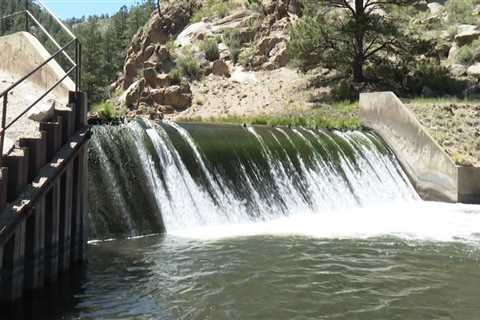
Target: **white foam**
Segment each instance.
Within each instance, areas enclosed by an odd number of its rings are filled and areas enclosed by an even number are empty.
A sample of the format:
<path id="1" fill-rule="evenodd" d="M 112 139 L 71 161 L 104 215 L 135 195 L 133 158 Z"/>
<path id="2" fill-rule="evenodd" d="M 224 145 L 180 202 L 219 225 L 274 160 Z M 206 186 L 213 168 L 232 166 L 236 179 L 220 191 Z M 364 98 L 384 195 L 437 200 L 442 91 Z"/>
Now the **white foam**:
<path id="1" fill-rule="evenodd" d="M 480 206 L 438 203 L 417 201 L 408 203 L 402 202 L 370 207 L 310 214 L 300 213 L 266 222 L 242 224 L 212 225 L 172 231 L 168 234 L 186 238 L 204 240 L 216 240 L 241 237 L 249 237 L 262 235 L 285 236 L 300 236 L 330 239 L 363 239 L 387 236 L 394 236 L 406 239 L 445 242 L 456 241 L 480 243 Z"/>

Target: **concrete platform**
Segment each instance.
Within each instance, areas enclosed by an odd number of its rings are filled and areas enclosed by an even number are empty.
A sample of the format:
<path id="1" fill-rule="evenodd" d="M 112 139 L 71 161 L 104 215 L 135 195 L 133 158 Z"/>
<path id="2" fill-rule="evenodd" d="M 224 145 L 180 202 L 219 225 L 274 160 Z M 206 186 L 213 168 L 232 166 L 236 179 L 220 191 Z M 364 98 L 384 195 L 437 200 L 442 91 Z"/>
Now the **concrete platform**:
<path id="1" fill-rule="evenodd" d="M 420 195 L 426 200 L 469 203 L 480 204 L 480 168 L 457 166 L 444 150 L 429 134 L 416 118 L 414 114 L 406 107 L 394 93 L 390 92 L 360 94 L 360 115 L 363 125 L 377 131 L 393 150 L 403 166 Z"/>

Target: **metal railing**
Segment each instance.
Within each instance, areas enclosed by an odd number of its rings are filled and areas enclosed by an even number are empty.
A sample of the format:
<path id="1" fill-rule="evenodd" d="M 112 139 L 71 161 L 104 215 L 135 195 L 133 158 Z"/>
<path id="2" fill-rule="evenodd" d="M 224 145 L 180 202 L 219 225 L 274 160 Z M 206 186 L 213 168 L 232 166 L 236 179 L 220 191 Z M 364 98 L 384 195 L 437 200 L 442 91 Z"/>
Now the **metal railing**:
<path id="1" fill-rule="evenodd" d="M 49 10 L 40 0 L 36 0 L 35 3 L 52 18 L 71 39 L 66 45 L 62 47 L 34 15 L 30 10 L 29 4 L 30 0 L 25 0 L 25 10 L 13 13 L 6 16 L 0 17 L 0 21 L 6 19 L 15 17 L 24 14 L 25 16 L 25 31 L 30 32 L 30 22 L 34 23 L 56 47 L 57 51 L 51 55 L 48 59 L 36 67 L 0 93 L 0 98 L 3 98 L 0 137 L 0 168 L 3 164 L 3 155 L 6 131 L 33 108 L 51 92 L 59 86 L 70 75 L 74 74 L 75 91 L 79 91 L 81 79 L 81 44 L 77 37 L 66 27 L 64 23 Z M 12 120 L 7 124 L 8 98 L 9 93 L 18 86 L 29 79 L 33 75 L 60 55 L 63 55 L 71 65 L 65 72 L 64 76 L 51 86 L 37 99 Z M 74 59 L 67 52 L 74 47 Z"/>

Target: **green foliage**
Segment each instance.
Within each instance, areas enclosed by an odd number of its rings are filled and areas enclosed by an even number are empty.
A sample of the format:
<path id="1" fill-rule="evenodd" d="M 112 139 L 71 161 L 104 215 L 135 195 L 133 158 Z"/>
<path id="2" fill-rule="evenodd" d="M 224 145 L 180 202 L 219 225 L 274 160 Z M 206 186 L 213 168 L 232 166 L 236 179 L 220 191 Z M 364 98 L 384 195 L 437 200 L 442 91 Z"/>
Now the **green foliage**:
<path id="1" fill-rule="evenodd" d="M 205 0 L 202 5 L 193 15 L 191 19 L 192 22 L 198 22 L 205 18 L 213 18 L 217 17 L 222 18 L 228 15 L 235 6 L 234 1 L 216 0 Z"/>
<path id="2" fill-rule="evenodd" d="M 468 65 L 472 62 L 473 56 L 473 50 L 471 47 L 471 46 L 466 45 L 458 49 L 458 52 L 456 56 L 456 61 L 461 64 Z"/>
<path id="3" fill-rule="evenodd" d="M 341 81 L 332 89 L 332 94 L 336 100 L 342 101 L 354 101 L 358 99 L 359 93 L 349 82 L 350 81 L 343 80 L 345 81 Z"/>
<path id="4" fill-rule="evenodd" d="M 326 22 L 321 16 L 311 16 L 307 15 L 298 20 L 296 24 L 290 29 L 290 40 L 287 45 L 289 56 L 296 65 L 308 66 L 317 64 L 321 58 L 321 53 L 322 43 L 325 39 L 324 35 L 327 27 Z"/>
<path id="5" fill-rule="evenodd" d="M 448 15 L 448 19 L 450 23 L 463 23 L 470 24 L 474 23 L 474 19 L 473 14 L 474 5 L 473 0 L 451 0 L 446 3 L 445 8 Z"/>
<path id="6" fill-rule="evenodd" d="M 120 113 L 116 110 L 115 106 L 109 101 L 104 101 L 93 106 L 92 109 L 93 112 L 97 112 L 101 118 L 105 120 L 110 121 L 118 119 L 120 117 Z"/>
<path id="7" fill-rule="evenodd" d="M 255 51 L 256 51 L 254 47 L 246 47 L 248 48 L 244 48 L 239 55 L 238 60 L 238 61 L 242 66 L 247 67 L 247 68 L 251 66 L 252 60 L 253 59 L 255 55 Z"/>
<path id="8" fill-rule="evenodd" d="M 217 39 L 209 38 L 207 39 L 206 39 L 200 43 L 200 49 L 205 52 L 205 55 L 208 61 L 214 61 L 219 59 L 220 55 L 218 44 L 216 40 Z"/>
<path id="9" fill-rule="evenodd" d="M 175 85 L 179 85 L 181 83 L 182 79 L 182 75 L 181 71 L 177 68 L 173 68 L 169 73 L 169 77 L 168 75 L 171 84 Z"/>
<path id="10" fill-rule="evenodd" d="M 179 122 L 192 122 L 238 124 L 278 126 L 288 126 L 314 128 L 338 129 L 347 130 L 359 129 L 361 126 L 358 116 L 338 117 L 330 116 L 318 111 L 306 114 L 296 114 L 276 115 L 270 116 L 266 115 L 260 116 L 236 116 L 236 115 L 213 118 L 203 118 L 199 117 L 178 119 Z"/>
<path id="11" fill-rule="evenodd" d="M 224 32 L 222 37 L 223 41 L 223 42 L 227 47 L 228 48 L 230 53 L 231 59 L 234 63 L 237 63 L 240 54 L 241 48 L 240 33 L 238 30 L 234 29 L 229 29 Z"/>
<path id="12" fill-rule="evenodd" d="M 191 79 L 199 79 L 201 75 L 201 69 L 199 64 L 195 58 L 194 58 L 193 54 L 190 50 L 187 49 L 177 58 L 176 63 L 181 75 L 185 77 L 187 77 Z"/>
<path id="13" fill-rule="evenodd" d="M 409 89 L 413 94 L 420 95 L 425 87 L 430 89 L 438 95 L 458 95 L 462 93 L 466 86 L 465 82 L 453 78 L 450 72 L 449 68 L 436 64 L 422 63 L 417 66 L 412 79 L 408 82 Z"/>

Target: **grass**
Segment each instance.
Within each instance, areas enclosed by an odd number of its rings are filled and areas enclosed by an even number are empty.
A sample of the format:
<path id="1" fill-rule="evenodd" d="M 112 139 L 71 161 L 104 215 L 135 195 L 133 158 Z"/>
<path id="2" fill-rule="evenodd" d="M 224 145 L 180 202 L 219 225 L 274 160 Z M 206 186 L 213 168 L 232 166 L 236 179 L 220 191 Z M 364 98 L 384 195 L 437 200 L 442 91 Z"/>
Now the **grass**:
<path id="1" fill-rule="evenodd" d="M 121 117 L 121 113 L 116 109 L 112 102 L 108 101 L 106 101 L 96 104 L 95 104 L 90 111 L 98 113 L 100 117 L 108 121 L 112 121 L 117 119 Z"/>
<path id="2" fill-rule="evenodd" d="M 480 104 L 480 100 L 462 99 L 454 97 L 429 98 L 427 97 L 417 97 L 413 99 L 406 99 L 404 102 L 407 104 L 422 106 L 429 107 L 427 106 L 442 105 L 449 105 L 453 104 L 458 105 L 476 105 Z"/>
<path id="3" fill-rule="evenodd" d="M 246 116 L 233 115 L 217 117 L 204 118 L 200 117 L 182 118 L 177 119 L 178 122 L 199 123 L 241 124 L 254 125 L 283 126 L 298 126 L 310 128 L 320 128 L 346 130 L 353 130 L 362 128 L 360 122 L 358 115 L 358 107 L 357 103 L 340 102 L 329 106 L 323 106 L 314 110 L 277 115 L 268 115 Z"/>

